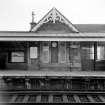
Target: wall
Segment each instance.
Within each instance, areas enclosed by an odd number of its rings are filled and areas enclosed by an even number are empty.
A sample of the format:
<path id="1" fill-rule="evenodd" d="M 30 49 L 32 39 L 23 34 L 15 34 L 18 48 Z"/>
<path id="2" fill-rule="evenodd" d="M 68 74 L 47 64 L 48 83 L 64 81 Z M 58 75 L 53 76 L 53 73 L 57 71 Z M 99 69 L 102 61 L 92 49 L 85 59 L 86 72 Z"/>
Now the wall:
<path id="1" fill-rule="evenodd" d="M 27 61 L 28 65 L 28 70 L 39 70 L 40 68 L 39 67 L 40 59 L 39 61 L 40 56 L 39 52 L 40 54 L 40 43 L 38 42 L 29 42 L 29 45 L 27 50 L 28 56 L 27 60 L 28 58 L 28 63 Z"/>
<path id="2" fill-rule="evenodd" d="M 0 56 L 5 55 L 6 60 L 5 61 L 5 69 L 12 70 L 26 70 L 27 68 L 27 44 L 24 42 L 0 42 Z M 23 60 L 26 62 L 19 63 L 11 62 L 11 53 L 14 52 L 18 52 L 16 51 L 21 52 L 21 51 L 25 53 L 24 54 L 25 59 Z M 1 69 L 3 70 L 2 67 Z"/>
<path id="3" fill-rule="evenodd" d="M 105 54 L 104 52 L 105 48 L 105 44 L 100 43 L 102 44 L 97 45 L 97 48 L 99 45 L 101 49 L 100 56 L 97 56 L 99 52 L 96 51 L 97 54 L 94 57 L 94 43 L 86 42 L 48 42 L 0 42 L 0 69 L 3 70 L 7 69 L 12 70 L 45 70 L 62 71 L 66 70 L 71 71 L 94 71 L 94 69 L 97 71 L 104 71 L 105 69 Z M 10 62 L 10 53 L 15 51 L 22 51 L 24 52 L 25 62 L 18 63 L 14 63 Z M 35 48 L 35 47 L 37 48 L 37 52 L 35 51 L 32 53 L 37 53 L 37 57 L 35 54 L 34 56 L 36 57 L 31 58 L 30 55 L 30 49 L 31 47 Z M 52 57 L 55 57 L 53 61 L 52 58 Z M 96 57 L 95 59 L 93 58 Z M 57 44 L 54 44 L 55 43 Z"/>
<path id="4" fill-rule="evenodd" d="M 63 71 L 61 70 L 65 71 L 63 70 L 74 71 L 80 71 L 81 69 L 81 63 L 80 50 L 80 46 L 78 46 L 78 43 L 70 43 L 73 45 L 70 45 L 69 41 L 67 44 L 67 42 L 43 42 L 41 43 L 40 54 L 40 69 L 43 70 L 56 70 L 54 71 L 58 70 Z M 56 46 L 55 43 L 57 44 Z M 54 43 L 54 45 L 52 44 Z"/>

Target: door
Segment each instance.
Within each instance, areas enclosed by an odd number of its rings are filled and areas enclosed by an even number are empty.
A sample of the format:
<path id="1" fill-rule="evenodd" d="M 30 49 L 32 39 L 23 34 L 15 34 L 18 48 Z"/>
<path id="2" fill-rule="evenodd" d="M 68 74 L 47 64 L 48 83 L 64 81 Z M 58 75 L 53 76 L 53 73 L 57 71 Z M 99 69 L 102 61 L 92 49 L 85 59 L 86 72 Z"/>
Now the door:
<path id="1" fill-rule="evenodd" d="M 51 63 L 58 63 L 58 43 L 56 42 L 52 42 L 51 45 Z"/>
<path id="2" fill-rule="evenodd" d="M 49 47 L 49 43 L 47 42 L 42 42 L 41 47 L 41 62 L 44 63 L 49 63 L 50 59 L 50 54 Z"/>
<path id="3" fill-rule="evenodd" d="M 0 69 L 5 69 L 6 67 L 6 55 L 4 54 L 0 54 Z"/>
<path id="4" fill-rule="evenodd" d="M 38 50 L 38 46 L 33 46 L 31 47 L 30 48 L 30 58 L 31 64 L 30 65 L 30 69 L 37 70 L 39 69 L 39 59 Z"/>

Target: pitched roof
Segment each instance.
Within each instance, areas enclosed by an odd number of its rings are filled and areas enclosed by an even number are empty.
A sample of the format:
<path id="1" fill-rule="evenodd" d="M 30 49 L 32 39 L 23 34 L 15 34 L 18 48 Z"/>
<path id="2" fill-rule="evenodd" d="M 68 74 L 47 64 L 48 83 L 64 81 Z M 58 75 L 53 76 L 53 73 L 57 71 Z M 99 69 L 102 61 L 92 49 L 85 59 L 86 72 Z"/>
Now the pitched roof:
<path id="1" fill-rule="evenodd" d="M 88 33 L 94 33 L 99 32 L 97 33 L 102 32 L 100 33 L 105 32 L 105 24 L 73 24 L 65 17 L 55 8 L 53 8 L 37 23 L 31 30 L 31 32 L 44 33 L 49 33 L 47 34 L 52 33 L 59 33 L 57 34 L 62 33 L 62 34 L 65 33 L 71 33 L 80 32 L 85 33 L 83 32 Z"/>
<path id="2" fill-rule="evenodd" d="M 76 28 L 79 30 L 80 33 L 105 33 L 105 24 L 74 24 Z M 0 31 L 0 33 L 7 33 L 8 35 L 9 33 L 27 33 L 27 34 L 30 33 L 29 31 Z M 53 26 L 55 30 L 56 28 L 61 29 L 61 27 L 63 28 L 64 27 L 59 24 L 59 25 L 56 25 L 56 24 Z M 50 29 L 51 28 L 52 29 L 52 24 L 50 28 L 50 24 L 49 24 L 49 27 L 47 29 L 49 28 Z M 43 27 L 39 27 L 43 29 Z M 44 26 L 44 29 L 46 29 Z M 68 31 L 68 34 L 69 34 L 69 31 Z M 43 32 L 41 34 L 45 32 Z M 67 30 L 66 28 L 64 30 L 66 29 Z M 63 33 L 66 34 L 66 33 Z M 63 31 L 61 30 L 61 31 Z M 48 34 L 50 34 L 48 33 Z M 58 33 L 58 34 L 60 34 Z M 43 30 L 44 31 L 44 30 Z M 67 31 L 66 31 L 67 32 Z"/>
<path id="3" fill-rule="evenodd" d="M 71 29 L 66 25 L 62 23 L 63 24 L 57 23 L 53 24 L 47 23 L 38 28 L 37 32 L 40 33 L 71 33 L 72 32 L 73 33 Z M 105 24 L 74 24 L 77 29 L 78 29 L 80 33 L 105 33 Z"/>
<path id="4" fill-rule="evenodd" d="M 62 26 L 63 28 L 59 29 L 62 30 L 65 27 L 67 28 L 68 27 L 69 29 L 67 29 L 67 31 L 69 30 L 69 32 L 79 32 L 78 29 L 66 18 L 56 8 L 53 8 L 37 23 L 37 25 L 35 25 L 36 26 L 31 29 L 32 32 L 38 32 L 38 31 L 42 31 L 45 32 L 45 31 L 48 31 L 48 29 L 50 29 L 50 32 L 52 27 L 51 26 L 53 26 L 53 29 L 54 29 L 54 33 L 55 31 L 58 31 L 57 29 L 59 28 L 57 28 L 59 26 L 59 27 Z M 40 27 L 45 27 L 45 25 L 47 24 L 47 27 L 48 29 L 45 29 L 43 30 L 43 28 Z M 51 28 L 49 28 L 50 26 Z M 54 28 L 55 26 L 56 28 Z M 58 26 L 55 25 L 58 25 Z M 44 25 L 44 26 L 43 26 Z"/>
<path id="5" fill-rule="evenodd" d="M 100 33 L 99 32 L 101 33 L 105 32 L 105 24 L 75 24 L 75 25 L 79 31 L 80 32 L 93 33 L 98 33 L 96 32 Z"/>

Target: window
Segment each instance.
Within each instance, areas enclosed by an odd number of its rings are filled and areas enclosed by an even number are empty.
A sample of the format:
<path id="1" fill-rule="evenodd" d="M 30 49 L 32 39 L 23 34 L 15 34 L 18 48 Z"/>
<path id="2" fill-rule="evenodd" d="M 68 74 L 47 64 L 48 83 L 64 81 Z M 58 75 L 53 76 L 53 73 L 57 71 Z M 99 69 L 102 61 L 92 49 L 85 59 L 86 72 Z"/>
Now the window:
<path id="1" fill-rule="evenodd" d="M 87 59 L 94 60 L 94 46 L 90 43 L 86 43 L 82 44 L 81 48 L 82 46 L 82 56 L 83 56 Z"/>
<path id="2" fill-rule="evenodd" d="M 94 55 L 95 57 L 94 52 L 95 47 L 94 49 L 94 43 L 90 42 L 81 42 L 81 55 L 82 69 L 84 71 L 89 71 L 94 70 Z"/>
<path id="3" fill-rule="evenodd" d="M 93 60 L 94 60 L 94 46 L 91 46 L 90 51 L 90 59 Z"/>
<path id="4" fill-rule="evenodd" d="M 24 62 L 24 52 L 11 52 L 11 58 L 10 62 Z"/>
<path id="5" fill-rule="evenodd" d="M 104 60 L 105 58 L 105 53 L 104 55 L 105 51 L 105 47 L 103 46 L 98 46 L 97 49 L 97 60 Z"/>

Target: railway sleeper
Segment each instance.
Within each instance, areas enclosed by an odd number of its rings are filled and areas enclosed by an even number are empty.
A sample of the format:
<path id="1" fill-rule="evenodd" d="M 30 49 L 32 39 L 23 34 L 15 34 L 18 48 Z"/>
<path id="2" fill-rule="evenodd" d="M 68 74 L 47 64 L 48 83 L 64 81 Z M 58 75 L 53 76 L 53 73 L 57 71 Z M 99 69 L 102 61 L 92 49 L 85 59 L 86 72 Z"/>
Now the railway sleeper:
<path id="1" fill-rule="evenodd" d="M 66 93 L 58 94 L 52 94 L 54 93 L 50 94 L 31 94 L 33 93 L 29 94 L 17 94 L 19 93 L 11 95 L 6 95 L 5 93 L 4 97 L 5 97 L 2 101 L 0 100 L 1 103 L 7 103 L 7 105 L 14 103 L 20 103 L 18 104 L 23 103 L 27 103 L 25 104 L 34 103 L 104 103 L 105 105 L 105 95 L 101 94 L 64 94 Z"/>

